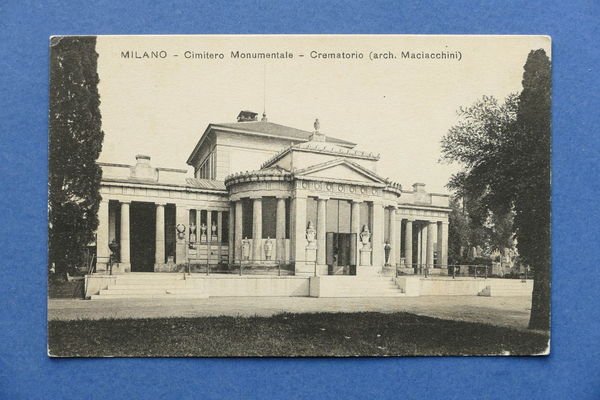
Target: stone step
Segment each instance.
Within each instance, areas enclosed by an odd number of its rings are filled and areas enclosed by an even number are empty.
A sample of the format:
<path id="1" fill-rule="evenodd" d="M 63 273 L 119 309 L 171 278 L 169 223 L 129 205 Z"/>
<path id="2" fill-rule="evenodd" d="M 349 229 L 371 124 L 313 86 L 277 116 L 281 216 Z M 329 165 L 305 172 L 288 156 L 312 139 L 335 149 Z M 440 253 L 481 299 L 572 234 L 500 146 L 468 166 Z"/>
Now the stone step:
<path id="1" fill-rule="evenodd" d="M 187 281 L 181 280 L 182 281 L 162 282 L 145 282 L 123 281 L 118 281 L 114 284 L 109 287 L 131 288 L 133 289 L 147 287 L 151 288 L 162 287 L 182 287 L 192 283 L 192 280 Z"/>
<path id="2" fill-rule="evenodd" d="M 403 297 L 406 295 L 400 292 L 394 293 L 357 293 L 349 292 L 351 293 L 341 292 L 337 292 L 324 296 L 320 297 L 333 297 L 337 298 L 348 297 L 348 298 L 353 297 Z"/>
<path id="3" fill-rule="evenodd" d="M 141 280 L 147 281 L 154 280 L 158 281 L 165 280 L 180 280 L 184 279 L 183 277 L 183 273 L 175 273 L 171 274 L 162 274 L 146 275 L 146 274 L 139 276 L 136 274 L 124 274 L 116 276 L 116 280 L 136 280 L 134 281 Z"/>
<path id="4" fill-rule="evenodd" d="M 99 295 L 112 294 L 167 294 L 169 290 L 173 290 L 175 289 L 163 288 L 150 288 L 128 289 L 123 289 L 110 287 L 107 289 L 103 289 L 99 291 Z"/>
<path id="5" fill-rule="evenodd" d="M 208 295 L 203 293 L 194 293 L 160 294 L 129 293 L 127 294 L 104 294 L 92 295 L 91 298 L 93 300 L 99 300 L 122 299 L 132 298 L 151 299 L 204 299 L 208 298 Z"/>

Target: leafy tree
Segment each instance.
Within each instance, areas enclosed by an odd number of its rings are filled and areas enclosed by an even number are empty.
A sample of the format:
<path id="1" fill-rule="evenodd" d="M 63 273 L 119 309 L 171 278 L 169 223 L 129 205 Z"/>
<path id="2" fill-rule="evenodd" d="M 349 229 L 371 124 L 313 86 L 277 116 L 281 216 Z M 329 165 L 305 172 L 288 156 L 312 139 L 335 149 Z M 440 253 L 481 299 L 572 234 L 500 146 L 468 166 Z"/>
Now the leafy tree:
<path id="1" fill-rule="evenodd" d="M 449 264 L 459 264 L 464 263 L 465 251 L 471 247 L 469 222 L 466 214 L 463 209 L 463 206 L 457 197 L 453 196 L 450 200 L 451 211 L 449 217 L 448 252 Z"/>
<path id="2" fill-rule="evenodd" d="M 94 240 L 94 233 L 98 225 L 97 214 L 101 197 L 99 191 L 101 176 L 101 170 L 96 161 L 101 152 L 104 133 L 101 129 L 100 101 L 97 87 L 99 80 L 97 72 L 97 61 L 98 55 L 95 50 L 96 37 L 59 37 L 51 39 L 49 141 L 49 262 L 54 265 L 58 274 L 65 276 L 67 271 L 83 264 L 83 259 L 86 246 Z"/>
<path id="3" fill-rule="evenodd" d="M 500 177 L 498 175 L 498 166 L 503 164 L 504 151 L 516 122 L 518 103 L 518 95 L 509 95 L 503 104 L 492 96 L 484 96 L 469 107 L 461 107 L 458 111 L 460 122 L 452 127 L 442 141 L 442 160 L 461 163 L 465 168 L 451 177 L 448 187 L 455 192 L 455 197 L 462 200 L 462 210 L 467 222 L 460 225 L 466 240 L 463 244 L 469 250 L 474 247 L 480 247 L 489 251 L 497 248 L 501 251 L 506 247 L 512 247 L 512 215 L 510 203 L 498 199 Z M 461 258 L 462 262 L 469 262 L 467 258 Z M 510 242 L 506 236 L 510 236 Z"/>
<path id="4" fill-rule="evenodd" d="M 550 62 L 543 49 L 530 52 L 524 68 L 523 89 L 520 95 L 509 95 L 502 104 L 492 97 L 485 96 L 469 107 L 459 109 L 460 122 L 451 128 L 442 141 L 442 160 L 461 163 L 465 169 L 452 177 L 448 185 L 459 196 L 465 198 L 472 224 L 485 226 L 486 222 L 491 230 L 488 234 L 492 241 L 498 244 L 499 251 L 504 246 L 512 245 L 514 231 L 520 256 L 534 271 L 534 288 L 530 326 L 534 329 L 549 329 L 549 317 L 550 219 Z"/>

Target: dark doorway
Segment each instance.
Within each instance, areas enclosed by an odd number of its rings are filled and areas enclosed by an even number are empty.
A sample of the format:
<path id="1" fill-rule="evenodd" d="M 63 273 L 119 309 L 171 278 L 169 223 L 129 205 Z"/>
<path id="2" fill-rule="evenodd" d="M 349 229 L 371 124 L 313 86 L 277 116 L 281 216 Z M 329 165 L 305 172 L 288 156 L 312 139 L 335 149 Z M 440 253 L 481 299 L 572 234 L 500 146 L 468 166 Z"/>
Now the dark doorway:
<path id="1" fill-rule="evenodd" d="M 130 208 L 130 242 L 131 249 L 130 253 L 131 267 L 131 272 L 154 272 L 155 255 L 156 213 L 154 203 L 147 203 L 133 202 Z"/>
<path id="2" fill-rule="evenodd" d="M 344 233 L 328 232 L 326 235 L 326 257 L 329 275 L 356 275 L 356 233 Z"/>

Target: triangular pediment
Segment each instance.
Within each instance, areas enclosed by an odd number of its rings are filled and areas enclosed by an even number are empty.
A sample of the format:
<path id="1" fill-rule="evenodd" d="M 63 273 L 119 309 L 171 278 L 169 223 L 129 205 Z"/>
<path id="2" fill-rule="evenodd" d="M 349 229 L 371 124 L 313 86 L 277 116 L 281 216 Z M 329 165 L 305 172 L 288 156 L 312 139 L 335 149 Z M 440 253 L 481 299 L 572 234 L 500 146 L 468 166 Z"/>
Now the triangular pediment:
<path id="1" fill-rule="evenodd" d="M 330 181 L 351 182 L 366 184 L 385 184 L 385 180 L 361 165 L 351 161 L 342 159 L 335 160 L 319 164 L 300 170 L 296 171 L 295 175 L 310 179 Z"/>

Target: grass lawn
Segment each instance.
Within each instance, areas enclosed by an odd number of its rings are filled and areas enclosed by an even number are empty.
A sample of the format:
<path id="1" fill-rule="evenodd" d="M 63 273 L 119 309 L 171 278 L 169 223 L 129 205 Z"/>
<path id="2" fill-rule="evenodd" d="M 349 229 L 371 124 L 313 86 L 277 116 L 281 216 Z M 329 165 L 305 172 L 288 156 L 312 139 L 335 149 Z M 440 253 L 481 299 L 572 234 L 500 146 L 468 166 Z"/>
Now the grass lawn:
<path id="1" fill-rule="evenodd" d="M 49 353 L 55 356 L 150 356 L 157 357 L 180 356 L 363 356 L 462 355 L 504 354 L 521 355 L 540 353 L 546 349 L 548 336 L 541 333 L 521 331 L 482 324 L 446 320 L 403 313 L 388 314 L 371 312 L 354 313 L 282 314 L 271 317 L 225 317 L 87 320 L 65 321 L 49 321 Z"/>

